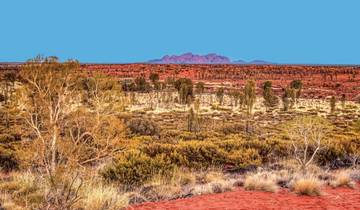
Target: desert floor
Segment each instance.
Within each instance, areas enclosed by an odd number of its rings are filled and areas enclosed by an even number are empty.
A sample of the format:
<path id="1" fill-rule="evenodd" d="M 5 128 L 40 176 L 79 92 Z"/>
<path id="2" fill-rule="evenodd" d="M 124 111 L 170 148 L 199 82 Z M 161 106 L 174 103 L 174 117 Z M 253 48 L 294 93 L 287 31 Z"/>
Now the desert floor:
<path id="1" fill-rule="evenodd" d="M 282 190 L 276 193 L 253 191 L 246 191 L 241 188 L 236 189 L 235 191 L 217 194 L 205 195 L 182 199 L 167 201 L 147 203 L 135 206 L 130 206 L 127 210 L 235 210 L 264 209 L 288 210 L 319 209 L 336 210 L 341 209 L 352 210 L 356 210 L 360 209 L 360 182 L 355 189 L 343 188 L 339 188 L 333 189 L 328 187 L 324 190 L 323 195 L 311 197 L 309 196 L 300 196 L 292 193 L 286 190 Z"/>

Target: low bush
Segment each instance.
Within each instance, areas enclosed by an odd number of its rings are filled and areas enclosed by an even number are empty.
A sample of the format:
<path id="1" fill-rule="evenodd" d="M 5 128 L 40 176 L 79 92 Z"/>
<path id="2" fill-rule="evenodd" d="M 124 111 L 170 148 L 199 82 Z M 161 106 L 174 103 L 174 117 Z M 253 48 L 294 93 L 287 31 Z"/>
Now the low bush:
<path id="1" fill-rule="evenodd" d="M 292 191 L 300 195 L 317 196 L 321 195 L 321 191 L 322 185 L 321 181 L 316 178 L 312 177 L 303 177 L 305 178 L 300 178 L 296 180 L 294 180 L 291 186 Z"/>
<path id="2" fill-rule="evenodd" d="M 278 189 L 278 187 L 275 180 L 271 177 L 269 177 L 265 174 L 257 173 L 259 174 L 254 174 L 247 176 L 245 180 L 244 185 L 245 190 L 246 190 L 255 191 L 253 190 L 259 191 L 272 192 L 276 192 Z"/>
<path id="3" fill-rule="evenodd" d="M 342 171 L 335 174 L 335 179 L 330 182 L 330 185 L 335 188 L 338 187 L 344 187 L 355 188 L 355 184 L 351 177 L 349 172 L 345 171 Z"/>
<path id="4" fill-rule="evenodd" d="M 177 146 L 176 151 L 182 158 L 180 164 L 189 168 L 196 169 L 201 170 L 199 169 L 207 168 L 220 165 L 225 162 L 226 158 L 226 153 L 216 145 L 211 142 L 200 141 L 202 142 L 196 141 L 189 141 L 187 142 L 182 142 Z"/>
<path id="5" fill-rule="evenodd" d="M 120 156 L 112 163 L 104 167 L 99 173 L 107 180 L 112 181 L 116 181 L 126 186 L 138 186 L 142 184 L 150 179 L 157 174 L 165 175 L 171 172 L 175 167 L 168 158 L 163 155 L 158 155 L 153 158 L 139 151 L 132 150 L 125 153 Z"/>
<path id="6" fill-rule="evenodd" d="M 6 198 L 1 199 L 0 203 L 6 203 L 9 209 L 21 209 L 30 203 L 35 208 L 39 208 L 43 204 L 44 200 L 43 195 L 44 197 L 44 190 L 42 187 L 41 183 L 37 177 L 33 174 L 29 172 L 22 173 L 13 173 L 9 174 L 9 180 L 1 180 L 0 187 L 0 191 L 6 195 Z"/>
<path id="7" fill-rule="evenodd" d="M 140 191 L 141 196 L 146 200 L 149 201 L 153 201 L 166 200 L 180 198 L 182 195 L 182 190 L 180 186 L 179 185 L 163 184 L 150 184 L 143 186 Z"/>
<path id="8" fill-rule="evenodd" d="M 100 210 L 104 209 L 113 210 L 123 209 L 126 208 L 129 202 L 129 199 L 127 195 L 119 192 L 118 191 L 117 189 L 111 186 L 101 186 L 103 185 L 97 186 L 89 185 L 83 188 L 82 191 L 82 199 L 74 206 L 77 208 L 87 210 Z"/>
<path id="9" fill-rule="evenodd" d="M 158 126 L 152 121 L 147 119 L 135 118 L 128 121 L 127 126 L 131 135 L 135 135 L 154 136 L 158 136 L 160 132 L 160 130 Z"/>
<path id="10" fill-rule="evenodd" d="M 232 191 L 234 188 L 233 183 L 231 181 L 227 180 L 216 180 L 218 181 L 214 181 L 210 183 L 210 184 L 212 188 L 213 193 L 221 193 L 229 191 Z"/>
<path id="11" fill-rule="evenodd" d="M 353 166 L 356 162 L 351 157 L 360 157 L 360 138 L 356 136 L 334 135 L 332 138 L 325 142 L 324 148 L 319 153 L 317 158 L 317 162 L 322 166 L 328 165 L 330 168 L 335 169 Z"/>
<path id="12" fill-rule="evenodd" d="M 234 165 L 237 168 L 245 168 L 248 166 L 252 165 L 256 166 L 261 164 L 262 162 L 262 158 L 259 154 L 257 150 L 251 148 L 249 149 L 242 149 L 234 151 L 229 153 L 228 158 L 229 163 Z"/>
<path id="13" fill-rule="evenodd" d="M 19 166 L 18 161 L 14 152 L 12 149 L 4 147 L 0 145 L 0 170 L 7 172 L 17 169 L 18 169 Z"/>
<path id="14" fill-rule="evenodd" d="M 195 195 L 203 195 L 210 194 L 214 193 L 213 188 L 213 187 L 209 182 L 208 184 L 196 185 L 192 190 L 192 194 Z"/>

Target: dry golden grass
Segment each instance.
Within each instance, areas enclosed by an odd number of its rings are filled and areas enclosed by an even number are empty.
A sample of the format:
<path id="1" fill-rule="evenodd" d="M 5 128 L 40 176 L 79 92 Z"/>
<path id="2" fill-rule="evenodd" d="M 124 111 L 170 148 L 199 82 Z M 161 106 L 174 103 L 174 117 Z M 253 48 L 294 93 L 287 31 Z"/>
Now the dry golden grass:
<path id="1" fill-rule="evenodd" d="M 277 186 L 275 177 L 273 174 L 265 173 L 259 173 L 255 174 L 252 174 L 246 177 L 244 184 L 244 186 L 245 190 L 249 190 L 254 191 L 254 190 L 259 191 L 271 192 L 275 192 L 278 190 L 278 186 Z"/>
<path id="2" fill-rule="evenodd" d="M 174 184 L 178 184 L 182 186 L 187 185 L 194 185 L 196 182 L 196 177 L 194 173 L 190 171 L 182 169 L 178 169 L 176 170 L 175 170 L 172 177 L 171 178 L 171 183 Z"/>
<path id="3" fill-rule="evenodd" d="M 165 199 L 166 200 L 171 199 L 178 198 L 182 193 L 181 187 L 178 185 L 159 185 L 154 188 L 154 192 L 159 200 Z"/>
<path id="4" fill-rule="evenodd" d="M 321 181 L 316 178 L 312 177 L 302 177 L 304 178 L 300 178 L 294 181 L 292 185 L 292 190 L 296 193 L 300 195 L 317 196 L 321 195 L 321 191 L 322 185 Z"/>
<path id="5" fill-rule="evenodd" d="M 192 191 L 192 194 L 195 195 L 201 195 L 210 194 L 214 193 L 213 188 L 211 185 L 212 184 L 201 184 L 199 185 L 195 185 Z"/>
<path id="6" fill-rule="evenodd" d="M 330 182 L 330 186 L 335 187 L 333 188 L 340 187 L 344 187 L 355 188 L 355 182 L 351 179 L 350 174 L 348 171 L 341 171 L 335 174 L 335 178 L 334 180 Z"/>
<path id="7" fill-rule="evenodd" d="M 11 178 L 10 181 L 6 182 L 2 182 L 0 185 L 0 190 L 13 193 L 18 195 L 22 195 L 30 193 L 36 191 L 39 187 L 35 175 L 29 172 L 24 172 L 26 173 L 15 173 L 11 174 Z"/>
<path id="8" fill-rule="evenodd" d="M 6 210 L 22 210 L 26 209 L 26 208 L 16 205 L 13 200 L 12 200 L 10 195 L 6 194 L 1 194 L 0 197 L 0 209 L 2 208 Z"/>
<path id="9" fill-rule="evenodd" d="M 197 175 L 197 179 L 199 183 L 204 183 L 202 184 L 210 183 L 216 181 L 225 179 L 223 172 L 220 171 L 222 170 L 215 169 L 211 169 L 211 170 L 200 172 Z"/>
<path id="10" fill-rule="evenodd" d="M 213 193 L 221 193 L 229 191 L 232 191 L 234 189 L 233 182 L 232 180 L 219 180 L 209 183 L 211 185 Z"/>
<path id="11" fill-rule="evenodd" d="M 350 176 L 354 181 L 359 182 L 360 182 L 360 168 L 356 168 L 358 169 L 354 169 L 350 171 Z"/>
<path id="12" fill-rule="evenodd" d="M 0 202 L 3 208 L 8 209 L 30 209 L 29 205 L 34 206 L 31 208 L 35 208 L 43 202 L 44 190 L 44 184 L 35 174 L 28 172 L 16 172 L 9 174 L 7 180 L 1 180 L 0 185 L 1 197 Z"/>
<path id="13" fill-rule="evenodd" d="M 115 187 L 110 186 L 106 186 L 100 185 L 101 186 L 91 185 L 87 185 L 82 189 L 81 194 L 83 198 L 77 204 L 76 202 L 76 207 L 81 209 L 88 210 L 100 210 L 104 209 L 113 210 L 117 210 L 126 208 L 128 206 L 129 200 L 127 195 L 118 191 Z"/>

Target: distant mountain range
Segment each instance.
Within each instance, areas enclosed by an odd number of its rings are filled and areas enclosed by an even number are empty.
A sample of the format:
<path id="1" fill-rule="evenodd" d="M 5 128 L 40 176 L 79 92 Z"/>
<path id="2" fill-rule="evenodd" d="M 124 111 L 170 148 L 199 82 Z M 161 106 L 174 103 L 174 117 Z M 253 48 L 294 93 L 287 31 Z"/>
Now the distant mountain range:
<path id="1" fill-rule="evenodd" d="M 178 55 L 173 55 L 169 56 L 169 55 L 164 56 L 160 59 L 151 60 L 146 63 L 157 64 L 256 64 L 260 65 L 269 64 L 274 64 L 271 62 L 260 60 L 255 60 L 248 62 L 241 60 L 231 61 L 228 57 L 220 55 L 213 53 L 205 55 L 198 55 L 190 53 L 184 53 L 186 54 Z"/>

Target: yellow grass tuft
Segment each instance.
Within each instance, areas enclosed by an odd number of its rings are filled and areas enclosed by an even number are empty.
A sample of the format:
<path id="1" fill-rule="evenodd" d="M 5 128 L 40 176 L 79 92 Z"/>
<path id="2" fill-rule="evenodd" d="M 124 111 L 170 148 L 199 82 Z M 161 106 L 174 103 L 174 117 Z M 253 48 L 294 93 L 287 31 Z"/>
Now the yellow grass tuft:
<path id="1" fill-rule="evenodd" d="M 321 191 L 322 185 L 321 181 L 313 177 L 308 177 L 310 178 L 301 178 L 297 180 L 296 179 L 292 185 L 292 190 L 296 193 L 300 195 L 317 196 L 321 195 Z"/>
<path id="2" fill-rule="evenodd" d="M 272 192 L 276 192 L 278 189 L 275 179 L 273 175 L 263 174 L 258 173 L 258 174 L 251 175 L 247 176 L 245 180 L 244 185 L 245 190 L 249 190 L 254 191 L 254 190 L 259 191 Z"/>
<path id="3" fill-rule="evenodd" d="M 200 184 L 202 185 L 197 185 L 193 188 L 192 193 L 195 195 L 203 195 L 215 193 L 213 192 L 213 188 L 211 184 Z"/>
<path id="4" fill-rule="evenodd" d="M 215 169 L 211 169 L 211 170 L 200 172 L 199 173 L 197 176 L 197 179 L 199 183 L 203 183 L 204 184 L 209 183 L 220 180 L 224 180 L 224 174 L 219 170 Z"/>
<path id="5" fill-rule="evenodd" d="M 89 186 L 84 186 L 82 193 L 83 199 L 82 199 L 75 205 L 79 208 L 86 210 L 103 210 L 101 209 L 116 210 L 123 209 L 127 207 L 129 202 L 128 196 L 126 194 L 122 194 L 115 188 L 111 186 L 101 186 L 103 185 L 98 186 L 88 185 Z"/>
<path id="6" fill-rule="evenodd" d="M 234 181 L 228 180 L 217 180 L 219 181 L 215 181 L 211 183 L 209 184 L 211 184 L 213 193 L 221 193 L 229 191 L 232 191 L 234 189 L 233 182 Z"/>
<path id="7" fill-rule="evenodd" d="M 351 178 L 349 173 L 346 171 L 341 171 L 335 175 L 335 179 L 331 182 L 330 183 L 331 186 L 335 188 L 338 187 L 344 187 L 355 188 L 355 184 Z"/>

